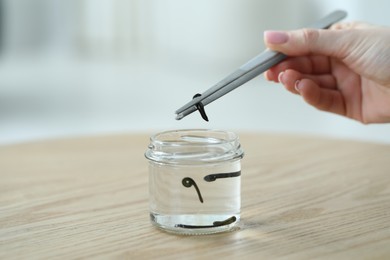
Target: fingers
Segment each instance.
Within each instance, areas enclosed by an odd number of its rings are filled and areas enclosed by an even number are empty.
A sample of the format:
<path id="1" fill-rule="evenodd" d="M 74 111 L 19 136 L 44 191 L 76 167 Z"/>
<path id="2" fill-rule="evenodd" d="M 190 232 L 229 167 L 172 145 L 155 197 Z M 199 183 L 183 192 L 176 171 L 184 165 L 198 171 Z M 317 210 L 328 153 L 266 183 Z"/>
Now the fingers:
<path id="1" fill-rule="evenodd" d="M 267 71 L 266 75 L 267 80 L 271 80 L 275 82 L 279 82 L 283 84 L 287 90 L 295 94 L 297 94 L 294 86 L 295 82 L 304 78 L 309 79 L 313 81 L 322 88 L 331 89 L 337 89 L 337 84 L 336 80 L 333 75 L 327 74 L 319 75 L 303 74 L 299 72 L 294 70 L 288 69 L 289 70 L 279 72 L 276 77 L 276 73 L 271 70 Z"/>
<path id="2" fill-rule="evenodd" d="M 292 93 L 301 95 L 306 102 L 320 110 L 336 113 L 341 115 L 345 115 L 345 109 L 344 102 L 342 96 L 340 92 L 335 90 L 336 83 L 333 77 L 312 78 L 302 77 L 303 75 L 296 71 L 292 70 L 288 70 L 284 72 L 281 72 L 278 76 L 278 81 L 283 84 L 286 89 Z"/>
<path id="3" fill-rule="evenodd" d="M 345 107 L 344 100 L 340 92 L 335 90 L 321 88 L 313 81 L 309 79 L 303 79 L 295 83 L 295 87 L 296 91 L 300 94 L 307 103 L 315 107 L 320 110 L 329 112 L 345 116 L 346 115 L 346 111 Z"/>
<path id="4" fill-rule="evenodd" d="M 267 79 L 272 80 L 278 82 L 276 80 L 279 74 L 283 71 L 290 69 L 298 71 L 304 74 L 326 74 L 330 73 L 331 69 L 331 64 L 329 58 L 322 56 L 303 56 L 299 57 L 292 57 L 276 65 L 272 68 L 266 74 Z"/>
<path id="5" fill-rule="evenodd" d="M 278 82 L 282 83 L 285 88 L 292 93 L 297 94 L 299 94 L 299 92 L 295 87 L 297 86 L 295 85 L 302 77 L 302 75 L 298 72 L 291 70 L 287 70 L 289 71 L 279 73 L 278 78 Z"/>

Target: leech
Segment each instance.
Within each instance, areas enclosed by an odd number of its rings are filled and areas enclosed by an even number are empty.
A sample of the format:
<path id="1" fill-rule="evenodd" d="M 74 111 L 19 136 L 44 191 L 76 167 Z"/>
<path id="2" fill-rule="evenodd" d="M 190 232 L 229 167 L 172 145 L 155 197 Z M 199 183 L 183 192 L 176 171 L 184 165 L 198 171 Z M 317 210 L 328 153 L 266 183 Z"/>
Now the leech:
<path id="1" fill-rule="evenodd" d="M 224 178 L 237 177 L 241 175 L 241 171 L 237 171 L 237 172 L 224 173 L 220 173 L 212 174 L 205 176 L 204 179 L 205 181 L 210 182 L 217 180 L 215 179 Z"/>
<path id="2" fill-rule="evenodd" d="M 221 221 L 215 221 L 214 220 L 213 225 L 190 225 L 180 224 L 176 224 L 175 227 L 186 228 L 192 229 L 209 228 L 218 227 L 232 224 L 233 223 L 237 220 L 235 216 L 233 216 L 225 220 Z"/>
<path id="3" fill-rule="evenodd" d="M 199 101 L 196 105 L 197 110 L 200 112 L 201 116 L 205 121 L 209 121 L 205 111 L 204 108 L 203 104 L 200 102 Z M 202 95 L 198 93 L 194 95 L 193 98 L 193 99 Z"/>
<path id="4" fill-rule="evenodd" d="M 215 226 L 222 226 L 231 224 L 235 222 L 236 221 L 236 217 L 234 216 L 231 217 L 223 221 L 214 221 L 213 224 Z"/>
<path id="5" fill-rule="evenodd" d="M 200 191 L 196 183 L 192 178 L 186 177 L 187 178 L 183 178 L 182 182 L 183 186 L 187 187 L 188 188 L 192 186 L 194 186 L 197 192 L 200 202 L 203 203 L 203 199 L 201 195 Z"/>

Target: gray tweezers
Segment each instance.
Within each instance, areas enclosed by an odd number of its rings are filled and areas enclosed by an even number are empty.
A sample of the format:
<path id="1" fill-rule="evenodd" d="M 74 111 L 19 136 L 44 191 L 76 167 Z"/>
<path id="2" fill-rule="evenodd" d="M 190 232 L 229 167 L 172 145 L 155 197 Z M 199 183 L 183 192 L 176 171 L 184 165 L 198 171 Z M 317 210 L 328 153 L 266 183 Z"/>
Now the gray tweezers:
<path id="1" fill-rule="evenodd" d="M 267 49 L 243 65 L 241 67 L 201 94 L 197 94 L 191 101 L 177 110 L 176 111 L 176 119 L 179 120 L 192 113 L 197 110 L 201 106 L 202 108 L 212 102 L 259 75 L 280 62 L 288 56 L 278 52 Z M 333 12 L 306 28 L 321 29 L 327 29 L 334 23 L 346 17 L 347 13 L 344 11 L 339 10 Z"/>

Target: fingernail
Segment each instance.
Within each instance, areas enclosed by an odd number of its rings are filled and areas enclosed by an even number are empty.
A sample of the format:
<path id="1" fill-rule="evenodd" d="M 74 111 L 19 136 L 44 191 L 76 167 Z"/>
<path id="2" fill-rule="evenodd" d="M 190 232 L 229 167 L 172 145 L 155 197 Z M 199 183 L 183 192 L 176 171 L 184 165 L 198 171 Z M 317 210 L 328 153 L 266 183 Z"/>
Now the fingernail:
<path id="1" fill-rule="evenodd" d="M 297 80 L 294 85 L 295 90 L 298 92 L 300 92 L 300 83 L 299 85 L 300 81 L 301 80 Z"/>
<path id="2" fill-rule="evenodd" d="M 282 77 L 284 73 L 283 71 L 279 73 L 278 76 L 278 81 L 283 84 L 283 80 Z"/>
<path id="3" fill-rule="evenodd" d="M 282 44 L 287 42 L 288 40 L 288 35 L 286 32 L 280 31 L 265 31 L 264 34 L 264 38 L 267 43 L 274 44 Z"/>
<path id="4" fill-rule="evenodd" d="M 268 76 L 268 72 L 267 70 L 264 74 L 264 78 L 268 81 L 270 81 L 269 74 Z"/>

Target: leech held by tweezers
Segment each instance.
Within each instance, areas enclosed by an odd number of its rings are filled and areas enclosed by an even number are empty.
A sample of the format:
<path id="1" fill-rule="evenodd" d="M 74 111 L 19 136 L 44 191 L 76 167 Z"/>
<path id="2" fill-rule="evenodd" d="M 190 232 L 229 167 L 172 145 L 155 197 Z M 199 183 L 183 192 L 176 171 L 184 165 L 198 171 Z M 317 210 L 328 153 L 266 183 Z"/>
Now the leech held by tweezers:
<path id="1" fill-rule="evenodd" d="M 221 221 L 215 221 L 214 220 L 213 225 L 190 225 L 180 224 L 176 224 L 175 227 L 186 228 L 193 229 L 210 228 L 223 226 L 232 224 L 233 223 L 237 220 L 235 216 L 233 216 L 225 220 Z"/>
<path id="2" fill-rule="evenodd" d="M 237 177 L 241 175 L 241 171 L 237 171 L 237 172 L 224 173 L 220 173 L 212 174 L 205 176 L 204 179 L 205 181 L 210 182 L 214 181 L 219 178 L 224 178 Z"/>
<path id="3" fill-rule="evenodd" d="M 206 117 L 202 113 L 202 107 L 206 106 L 210 103 L 223 96 L 261 74 L 282 61 L 287 57 L 285 54 L 267 49 L 244 64 L 227 76 L 207 90 L 200 95 L 196 95 L 197 98 L 192 100 L 175 111 L 176 119 L 180 120 L 190 114 L 198 110 L 201 112 L 203 118 L 207 121 Z M 331 13 L 313 24 L 306 26 L 306 28 L 321 29 L 327 29 L 334 23 L 346 17 L 347 13 L 344 11 L 339 10 Z"/>
<path id="4" fill-rule="evenodd" d="M 197 103 L 196 102 L 196 107 L 197 109 L 200 113 L 202 117 L 205 121 L 209 121 L 205 111 L 204 108 L 204 106 L 201 101 Z M 198 93 L 194 95 L 193 98 L 194 99 L 201 96 L 202 95 Z"/>

